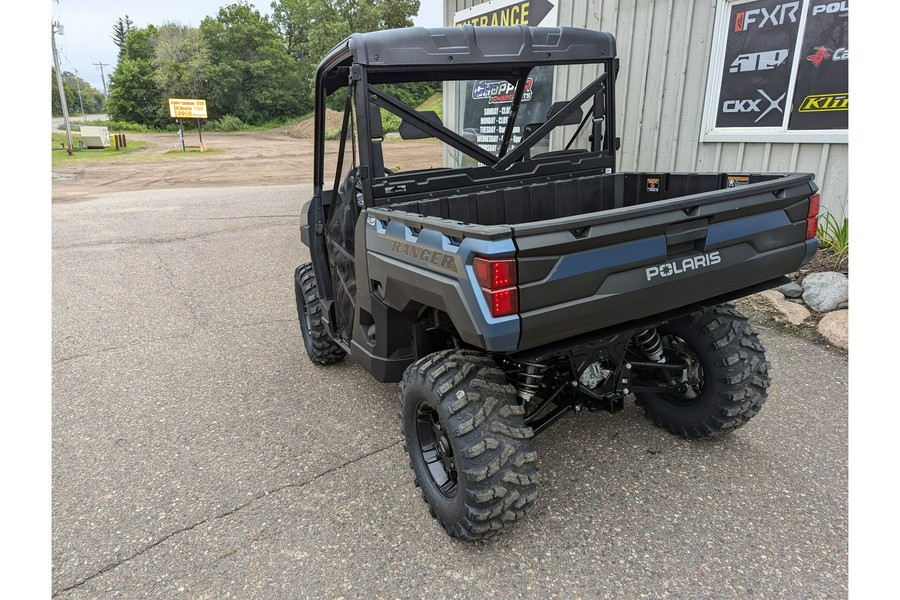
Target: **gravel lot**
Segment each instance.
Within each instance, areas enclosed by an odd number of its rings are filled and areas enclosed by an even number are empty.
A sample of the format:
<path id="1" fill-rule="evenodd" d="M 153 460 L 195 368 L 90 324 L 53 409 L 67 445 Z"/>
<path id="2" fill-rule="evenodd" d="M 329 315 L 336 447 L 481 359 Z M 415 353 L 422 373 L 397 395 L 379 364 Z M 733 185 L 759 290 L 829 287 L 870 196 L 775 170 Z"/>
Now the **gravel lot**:
<path id="1" fill-rule="evenodd" d="M 308 256 L 298 240 L 299 206 L 311 194 L 307 185 L 153 190 L 102 194 L 53 206 L 53 593 L 58 598 L 478 598 L 841 598 L 847 596 L 847 355 L 758 325 L 772 365 L 773 383 L 765 409 L 753 422 L 725 439 L 701 443 L 680 440 L 651 425 L 632 404 L 617 416 L 599 413 L 568 416 L 536 440 L 542 484 L 535 511 L 515 529 L 489 540 L 469 545 L 448 539 L 429 515 L 412 483 L 396 419 L 397 386 L 379 384 L 349 360 L 335 367 L 315 367 L 305 358 L 293 302 L 292 273 Z"/>

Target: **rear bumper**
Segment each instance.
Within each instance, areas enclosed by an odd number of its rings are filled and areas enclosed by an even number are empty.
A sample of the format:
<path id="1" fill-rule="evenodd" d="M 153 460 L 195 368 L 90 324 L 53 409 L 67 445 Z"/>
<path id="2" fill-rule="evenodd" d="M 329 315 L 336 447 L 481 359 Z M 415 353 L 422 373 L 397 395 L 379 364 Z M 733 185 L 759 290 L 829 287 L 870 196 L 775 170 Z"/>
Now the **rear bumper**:
<path id="1" fill-rule="evenodd" d="M 644 266 L 613 274 L 606 278 L 593 295 L 570 302 L 521 313 L 521 334 L 518 350 L 522 351 L 552 343 L 582 334 L 619 326 L 632 322 L 645 322 L 649 315 L 661 315 L 699 303 L 708 304 L 710 299 L 720 297 L 732 299 L 758 290 L 758 285 L 793 271 L 809 261 L 816 252 L 817 242 L 814 239 L 757 254 L 750 244 L 743 244 L 721 249 L 719 255 L 720 263 L 701 269 L 688 269 L 665 277 L 649 276 Z"/>

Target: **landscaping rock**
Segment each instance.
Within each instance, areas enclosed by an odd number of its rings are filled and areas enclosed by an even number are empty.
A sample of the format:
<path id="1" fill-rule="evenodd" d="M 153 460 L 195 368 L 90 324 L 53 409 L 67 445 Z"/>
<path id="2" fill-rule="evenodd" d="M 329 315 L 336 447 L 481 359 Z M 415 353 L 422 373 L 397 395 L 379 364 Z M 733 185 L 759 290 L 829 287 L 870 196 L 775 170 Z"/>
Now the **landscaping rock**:
<path id="1" fill-rule="evenodd" d="M 791 298 L 800 298 L 803 292 L 803 287 L 799 283 L 793 282 L 781 286 L 776 289 L 786 297 Z"/>
<path id="2" fill-rule="evenodd" d="M 772 305 L 782 316 L 785 320 L 794 325 L 799 325 L 809 317 L 811 313 L 805 306 L 787 300 L 782 294 L 775 290 L 766 290 L 760 294 L 769 301 Z"/>
<path id="3" fill-rule="evenodd" d="M 842 303 L 848 300 L 849 287 L 847 275 L 836 272 L 820 272 L 807 275 L 802 282 L 803 293 L 802 298 L 809 307 L 818 312 L 826 312 L 835 310 Z"/>
<path id="4" fill-rule="evenodd" d="M 849 310 L 836 310 L 825 315 L 820 321 L 818 325 L 818 331 L 824 337 L 834 346 L 847 350 L 849 346 L 848 319 Z"/>

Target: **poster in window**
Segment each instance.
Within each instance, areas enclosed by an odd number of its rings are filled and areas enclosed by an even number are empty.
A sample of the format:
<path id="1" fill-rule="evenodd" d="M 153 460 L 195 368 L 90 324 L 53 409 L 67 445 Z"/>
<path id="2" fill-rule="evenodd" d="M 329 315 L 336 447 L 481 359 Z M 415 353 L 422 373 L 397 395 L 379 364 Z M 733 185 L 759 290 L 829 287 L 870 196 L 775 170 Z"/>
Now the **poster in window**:
<path id="1" fill-rule="evenodd" d="M 716 116 L 716 127 L 782 127 L 788 100 L 792 63 L 800 26 L 801 1 L 785 2 L 767 0 L 731 5 L 720 91 Z"/>
<path id="2" fill-rule="evenodd" d="M 462 109 L 463 136 L 491 153 L 497 153 L 512 107 L 512 103 L 516 88 L 515 84 L 500 79 L 469 81 L 463 87 L 465 93 Z M 542 123 L 547 120 L 547 115 L 552 99 L 554 66 L 541 66 L 533 69 L 526 82 L 516 122 L 513 128 L 510 147 L 515 147 L 521 140 L 524 127 L 529 124 Z M 548 149 L 549 140 L 545 140 L 536 146 L 538 152 Z"/>
<path id="3" fill-rule="evenodd" d="M 459 83 L 459 111 L 463 137 L 492 153 L 497 153 L 512 109 L 512 101 L 516 88 L 516 82 L 496 78 Z M 524 25 L 535 27 L 555 26 L 557 22 L 558 4 L 557 0 L 492 0 L 455 12 L 453 21 L 456 26 L 471 25 L 478 27 Z M 510 149 L 520 142 L 525 126 L 546 121 L 548 111 L 552 103 L 554 80 L 554 66 L 542 66 L 533 68 L 527 79 L 520 106 L 512 131 Z M 549 149 L 549 137 L 535 145 L 534 152 L 539 153 Z M 460 165 L 474 165 L 474 159 L 462 155 Z M 485 29 L 479 35 L 490 36 L 490 29 Z"/>
<path id="4" fill-rule="evenodd" d="M 847 129 L 849 101 L 848 74 L 849 55 L 848 46 L 848 1 L 839 2 L 810 2 L 806 19 L 805 31 L 800 49 L 802 54 L 798 66 L 789 129 L 800 130 Z"/>

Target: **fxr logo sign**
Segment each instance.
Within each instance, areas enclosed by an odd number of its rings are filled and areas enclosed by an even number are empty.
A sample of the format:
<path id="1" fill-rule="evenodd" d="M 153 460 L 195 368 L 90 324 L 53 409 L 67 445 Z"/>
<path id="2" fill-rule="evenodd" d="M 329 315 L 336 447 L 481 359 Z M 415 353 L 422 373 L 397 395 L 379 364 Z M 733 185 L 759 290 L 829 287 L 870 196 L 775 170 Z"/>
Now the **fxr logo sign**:
<path id="1" fill-rule="evenodd" d="M 722 112 L 727 113 L 738 113 L 761 112 L 759 105 L 763 98 L 755 99 L 727 100 L 723 103 Z M 770 112 L 776 109 L 783 114 L 783 109 L 780 105 L 781 101 L 785 98 L 786 92 L 774 100 L 766 94 L 765 90 L 759 89 L 756 91 L 764 97 L 769 103 L 768 107 L 764 110 L 754 122 L 755 123 L 761 120 Z"/>
<path id="2" fill-rule="evenodd" d="M 800 3 L 798 2 L 791 2 L 777 5 L 771 11 L 764 7 L 740 12 L 736 13 L 734 27 L 734 32 L 742 32 L 754 25 L 758 28 L 762 28 L 768 25 L 775 26 L 783 25 L 787 22 L 793 23 L 797 23 L 797 13 Z"/>
<path id="3" fill-rule="evenodd" d="M 789 53 L 788 49 L 776 50 L 761 52 L 742 54 L 736 57 L 729 69 L 730 73 L 759 71 L 774 69 L 783 63 L 786 59 Z"/>

